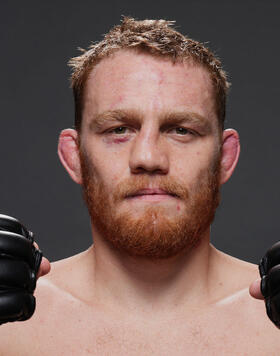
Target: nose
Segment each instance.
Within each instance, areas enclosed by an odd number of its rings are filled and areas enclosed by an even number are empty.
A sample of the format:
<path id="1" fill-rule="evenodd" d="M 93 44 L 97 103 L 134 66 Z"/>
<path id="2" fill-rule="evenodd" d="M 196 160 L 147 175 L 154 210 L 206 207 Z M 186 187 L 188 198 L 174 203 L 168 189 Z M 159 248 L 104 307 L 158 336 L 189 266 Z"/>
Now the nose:
<path id="1" fill-rule="evenodd" d="M 159 134 L 154 130 L 146 130 L 142 128 L 138 136 L 134 140 L 131 150 L 130 154 L 129 165 L 131 172 L 135 174 L 139 173 L 162 174 L 167 174 L 169 169 L 169 162 L 167 154 L 167 147 L 164 146 L 164 142 L 161 142 L 160 134 Z"/>

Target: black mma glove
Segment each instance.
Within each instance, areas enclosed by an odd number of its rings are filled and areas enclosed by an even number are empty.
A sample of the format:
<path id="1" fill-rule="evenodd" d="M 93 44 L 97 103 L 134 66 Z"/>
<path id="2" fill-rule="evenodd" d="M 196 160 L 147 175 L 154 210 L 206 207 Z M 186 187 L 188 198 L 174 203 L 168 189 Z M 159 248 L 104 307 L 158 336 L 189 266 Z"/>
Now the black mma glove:
<path id="1" fill-rule="evenodd" d="M 29 319 L 33 314 L 35 310 L 35 298 L 33 295 L 36 285 L 36 276 L 39 269 L 42 258 L 42 252 L 33 246 L 33 233 L 29 231 L 16 219 L 5 215 L 0 215 L 0 324 L 15 321 L 23 321 Z"/>
<path id="2" fill-rule="evenodd" d="M 259 265 L 259 269 L 261 277 L 261 291 L 265 299 L 266 308 L 267 314 L 273 323 L 280 329 L 280 241 L 272 246 L 261 260 Z"/>

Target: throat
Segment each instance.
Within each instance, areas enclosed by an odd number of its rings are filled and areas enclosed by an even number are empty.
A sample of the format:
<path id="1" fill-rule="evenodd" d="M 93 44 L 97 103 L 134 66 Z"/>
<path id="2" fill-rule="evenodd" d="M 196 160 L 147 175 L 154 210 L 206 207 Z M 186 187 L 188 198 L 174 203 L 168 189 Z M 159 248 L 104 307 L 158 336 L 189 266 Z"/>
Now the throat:
<path id="1" fill-rule="evenodd" d="M 125 255 L 119 251 L 109 249 L 101 243 L 98 242 L 92 249 L 92 257 L 95 261 L 94 266 L 94 292 L 95 298 L 104 304 L 120 309 L 124 312 L 129 310 L 136 312 L 141 310 L 144 314 L 156 311 L 160 313 L 164 310 L 176 311 L 180 307 L 194 307 L 198 305 L 206 304 L 208 296 L 209 262 L 209 242 L 205 238 L 204 241 L 187 253 L 182 252 L 181 254 L 168 259 L 150 260 L 142 258 Z"/>

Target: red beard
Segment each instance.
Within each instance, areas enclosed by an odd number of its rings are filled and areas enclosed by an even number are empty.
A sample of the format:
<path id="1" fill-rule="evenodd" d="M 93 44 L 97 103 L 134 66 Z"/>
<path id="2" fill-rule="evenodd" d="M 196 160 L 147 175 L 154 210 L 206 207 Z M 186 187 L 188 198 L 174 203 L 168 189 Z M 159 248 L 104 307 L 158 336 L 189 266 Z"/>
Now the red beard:
<path id="1" fill-rule="evenodd" d="M 108 192 L 107 188 L 94 172 L 85 153 L 80 151 L 81 166 L 83 181 L 83 194 L 93 225 L 110 248 L 116 249 L 129 255 L 153 259 L 162 259 L 171 257 L 189 250 L 198 245 L 204 232 L 208 229 L 214 218 L 220 199 L 219 186 L 220 158 L 216 159 L 211 169 L 201 171 L 197 180 L 190 190 L 178 183 L 173 178 L 160 176 L 154 177 L 143 174 L 135 175 L 119 183 L 113 192 Z M 122 209 L 122 212 L 118 212 L 118 206 L 130 195 L 151 185 L 178 196 L 184 203 L 184 210 L 175 215 L 173 211 L 169 217 L 166 206 L 152 205 L 146 208 L 136 217 L 135 212 Z"/>

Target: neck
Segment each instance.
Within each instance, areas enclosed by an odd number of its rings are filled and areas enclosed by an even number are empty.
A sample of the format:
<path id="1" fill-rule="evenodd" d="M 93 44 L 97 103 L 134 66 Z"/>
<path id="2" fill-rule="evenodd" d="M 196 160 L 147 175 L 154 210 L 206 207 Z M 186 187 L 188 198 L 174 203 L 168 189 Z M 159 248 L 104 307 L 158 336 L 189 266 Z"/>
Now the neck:
<path id="1" fill-rule="evenodd" d="M 195 247 L 189 251 L 168 259 L 158 260 L 154 261 L 128 256 L 110 248 L 105 244 L 94 230 L 94 246 L 88 250 L 88 255 L 94 270 L 92 277 L 93 287 L 93 298 L 104 305 L 109 305 L 115 310 L 124 311 L 128 312 L 129 309 L 136 311 L 143 311 L 149 313 L 153 310 L 153 315 L 157 310 L 162 315 L 163 311 L 172 308 L 178 311 L 178 306 L 195 308 L 199 305 L 206 305 L 209 300 L 209 282 L 211 273 L 212 257 L 212 248 L 209 242 L 210 229 L 201 237 L 201 242 Z"/>

